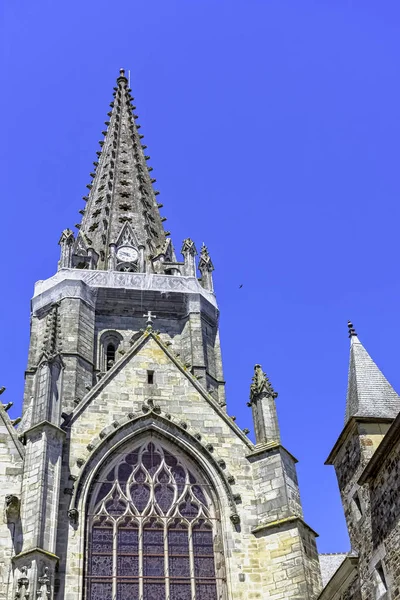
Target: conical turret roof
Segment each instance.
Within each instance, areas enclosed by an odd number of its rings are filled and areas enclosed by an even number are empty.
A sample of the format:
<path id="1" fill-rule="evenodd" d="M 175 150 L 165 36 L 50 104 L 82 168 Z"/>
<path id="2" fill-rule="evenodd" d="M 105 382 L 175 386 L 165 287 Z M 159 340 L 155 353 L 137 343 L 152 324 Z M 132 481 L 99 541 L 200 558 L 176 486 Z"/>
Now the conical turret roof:
<path id="1" fill-rule="evenodd" d="M 98 254 L 97 268 L 106 269 L 110 244 L 130 243 L 138 247 L 142 246 L 148 259 L 164 252 L 169 244 L 162 222 L 166 219 L 161 217 L 156 197 L 158 193 L 153 188 L 154 179 L 150 176 L 151 167 L 146 164 L 150 157 L 145 154 L 146 145 L 142 145 L 143 135 L 139 134 L 140 125 L 136 123 L 137 116 L 134 112 L 136 107 L 131 104 L 133 98 L 123 69 L 121 69 L 114 92 L 114 99 L 111 103 L 108 119 L 105 123 L 104 140 L 100 141 L 101 150 L 97 152 L 98 158 L 94 163 L 92 182 L 88 184 L 89 194 L 83 198 L 86 202 L 81 223 L 77 225 L 79 232 L 75 243 L 74 254 L 85 254 L 90 248 Z"/>
<path id="2" fill-rule="evenodd" d="M 349 321 L 350 343 L 350 355 L 346 406 L 345 423 L 354 416 L 388 418 L 395 418 L 400 411 L 400 397 L 396 392 L 375 363 L 359 340 L 352 324 Z"/>

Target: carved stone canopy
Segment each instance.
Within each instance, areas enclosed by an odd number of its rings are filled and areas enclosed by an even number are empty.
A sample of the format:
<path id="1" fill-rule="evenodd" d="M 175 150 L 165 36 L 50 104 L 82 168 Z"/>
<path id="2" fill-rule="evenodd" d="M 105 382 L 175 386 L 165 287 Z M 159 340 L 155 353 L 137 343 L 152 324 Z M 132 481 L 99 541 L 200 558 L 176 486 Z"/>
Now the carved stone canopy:
<path id="1" fill-rule="evenodd" d="M 266 395 L 275 398 L 279 395 L 275 392 L 270 381 L 267 376 L 263 371 L 261 365 L 256 364 L 254 368 L 254 373 L 251 384 L 250 389 L 250 401 L 254 401 L 256 399 L 261 395 Z"/>

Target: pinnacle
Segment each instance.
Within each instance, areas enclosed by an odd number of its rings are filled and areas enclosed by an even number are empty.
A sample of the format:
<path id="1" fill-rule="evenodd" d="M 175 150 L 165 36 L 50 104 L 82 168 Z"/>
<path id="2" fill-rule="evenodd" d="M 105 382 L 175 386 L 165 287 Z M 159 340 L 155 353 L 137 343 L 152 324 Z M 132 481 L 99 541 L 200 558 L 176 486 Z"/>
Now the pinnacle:
<path id="1" fill-rule="evenodd" d="M 278 398 L 278 393 L 274 389 L 267 375 L 263 372 L 262 367 L 259 363 L 254 366 L 254 373 L 251 384 L 250 389 L 250 400 L 252 401 L 263 393 L 267 394 L 273 398 Z"/>

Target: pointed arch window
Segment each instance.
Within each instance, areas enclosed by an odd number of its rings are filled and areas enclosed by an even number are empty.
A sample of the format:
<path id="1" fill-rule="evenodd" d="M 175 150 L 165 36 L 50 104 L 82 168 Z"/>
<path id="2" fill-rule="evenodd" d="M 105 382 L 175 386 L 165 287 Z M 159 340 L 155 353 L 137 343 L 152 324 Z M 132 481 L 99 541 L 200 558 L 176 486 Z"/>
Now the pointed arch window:
<path id="1" fill-rule="evenodd" d="M 219 524 L 210 486 L 183 457 L 179 456 L 176 451 L 153 439 L 112 459 L 104 469 L 92 489 L 88 508 L 87 529 L 86 600 L 218 600 L 223 592 L 222 553 L 214 546 Z"/>

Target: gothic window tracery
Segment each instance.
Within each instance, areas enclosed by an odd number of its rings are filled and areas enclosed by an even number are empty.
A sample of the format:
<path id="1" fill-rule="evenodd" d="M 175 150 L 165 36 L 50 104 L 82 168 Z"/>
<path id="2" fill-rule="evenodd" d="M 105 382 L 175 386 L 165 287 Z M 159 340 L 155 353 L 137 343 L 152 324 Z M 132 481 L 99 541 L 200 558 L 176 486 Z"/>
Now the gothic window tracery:
<path id="1" fill-rule="evenodd" d="M 165 445 L 153 439 L 121 454 L 106 466 L 92 490 L 88 511 L 87 563 L 86 568 L 86 600 L 220 600 L 222 591 L 221 572 L 216 570 L 216 560 L 215 539 L 218 522 L 209 486 L 184 459 L 173 450 L 167 450 Z"/>

